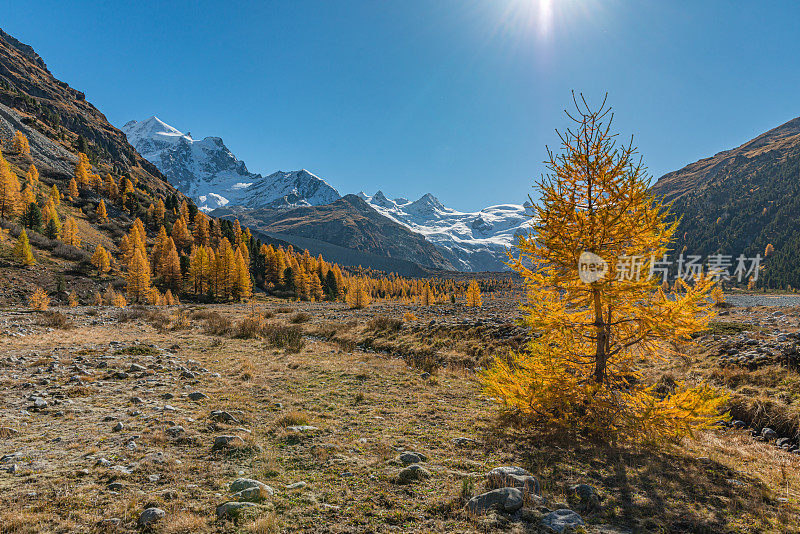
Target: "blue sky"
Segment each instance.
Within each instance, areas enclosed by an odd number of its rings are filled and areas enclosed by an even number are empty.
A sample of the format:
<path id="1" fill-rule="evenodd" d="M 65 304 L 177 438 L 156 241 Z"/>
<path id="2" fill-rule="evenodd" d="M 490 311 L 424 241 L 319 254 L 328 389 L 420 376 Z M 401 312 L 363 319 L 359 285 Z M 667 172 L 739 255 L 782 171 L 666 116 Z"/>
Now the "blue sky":
<path id="1" fill-rule="evenodd" d="M 582 91 L 595 102 L 607 91 L 615 112 L 616 129 L 625 137 L 633 134 L 651 174 L 656 176 L 737 145 L 800 114 L 799 2 L 528 0 L 464 0 L 217 2 L 18 2 L 3 11 L 2 28 L 37 50 L 55 75 L 81 91 L 117 126 L 154 115 L 195 137 L 218 136 L 255 173 L 305 168 L 328 180 L 340 193 L 382 190 L 389 196 L 417 197 L 429 191 L 456 209 L 475 210 L 493 204 L 523 202 L 543 169 L 545 146 L 558 144 L 554 129 L 569 126 L 562 110 L 570 105 L 570 90 Z"/>

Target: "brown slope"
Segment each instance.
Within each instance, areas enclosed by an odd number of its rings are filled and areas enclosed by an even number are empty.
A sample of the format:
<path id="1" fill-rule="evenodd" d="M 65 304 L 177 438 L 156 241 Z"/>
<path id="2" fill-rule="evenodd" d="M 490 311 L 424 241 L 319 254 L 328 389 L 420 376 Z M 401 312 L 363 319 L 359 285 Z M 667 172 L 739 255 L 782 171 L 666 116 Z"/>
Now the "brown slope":
<path id="1" fill-rule="evenodd" d="M 747 161 L 757 159 L 779 161 L 800 153 L 800 116 L 787 122 L 745 143 L 737 148 L 720 152 L 713 156 L 690 164 L 679 170 L 664 174 L 652 187 L 652 191 L 669 202 L 689 193 L 695 195 L 709 187 L 715 180 L 724 176 L 726 171 Z"/>
<path id="2" fill-rule="evenodd" d="M 330 204 L 319 206 L 303 206 L 287 210 L 268 208 L 234 212 L 230 210 L 215 210 L 211 215 L 230 218 L 235 215 L 241 223 L 263 233 L 280 235 L 284 238 L 295 236 L 327 243 L 351 250 L 389 258 L 409 261 L 428 268 L 454 270 L 452 265 L 437 248 L 422 236 L 381 215 L 360 198 L 354 195 L 347 195 Z"/>
<path id="3" fill-rule="evenodd" d="M 95 165 L 106 166 L 120 174 L 131 174 L 155 191 L 171 190 L 163 176 L 153 165 L 140 156 L 128 142 L 124 134 L 109 123 L 104 115 L 85 99 L 85 95 L 54 77 L 42 59 L 32 48 L 0 30 L 0 106 L 0 118 L 5 123 L 5 127 L 0 126 L 0 139 L 6 140 L 13 133 L 13 129 L 21 129 L 29 138 L 36 137 L 35 131 L 73 154 L 82 148 L 89 155 Z M 36 143 L 30 143 L 34 159 L 43 163 L 46 172 L 58 177 L 64 177 L 70 157 L 50 154 L 56 149 L 50 147 L 44 149 Z"/>

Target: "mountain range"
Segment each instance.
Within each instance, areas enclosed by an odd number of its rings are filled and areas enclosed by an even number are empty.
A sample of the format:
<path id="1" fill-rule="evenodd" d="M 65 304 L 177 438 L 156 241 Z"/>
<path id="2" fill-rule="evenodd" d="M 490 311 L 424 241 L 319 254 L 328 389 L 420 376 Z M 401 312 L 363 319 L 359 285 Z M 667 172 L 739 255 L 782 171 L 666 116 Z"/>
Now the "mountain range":
<path id="1" fill-rule="evenodd" d="M 143 157 L 151 162 L 168 177 L 173 185 L 195 201 L 199 209 L 208 212 L 220 207 L 239 206 L 247 208 L 286 207 L 327 204 L 340 198 L 339 193 L 325 181 L 305 170 L 286 172 L 278 171 L 266 176 L 248 171 L 244 162 L 237 159 L 219 137 L 206 137 L 201 140 L 196 140 L 153 116 L 143 121 L 130 121 L 121 128 L 129 141 Z"/>
<path id="2" fill-rule="evenodd" d="M 350 227 L 366 233 L 360 237 L 333 232 L 327 225 L 309 225 L 302 227 L 296 223 L 297 208 L 328 205 L 343 197 L 324 180 L 304 169 L 290 172 L 277 171 L 266 176 L 248 171 L 245 163 L 237 158 L 218 136 L 197 140 L 154 116 L 142 121 L 130 121 L 122 127 L 129 141 L 141 155 L 156 166 L 175 187 L 194 200 L 200 209 L 218 216 L 245 219 L 254 227 L 266 231 L 276 226 L 289 227 L 293 235 L 337 246 L 354 247 L 361 252 L 380 255 L 410 261 L 427 268 L 473 271 L 505 271 L 506 249 L 513 245 L 514 236 L 524 232 L 529 219 L 525 206 L 512 204 L 488 207 L 478 212 L 461 212 L 444 206 L 430 192 L 414 202 L 400 198 L 390 201 L 380 191 L 371 197 L 359 192 L 362 204 L 351 201 L 337 204 L 334 210 L 345 221 L 368 221 L 372 224 Z M 388 247 L 372 233 L 379 227 L 397 239 L 409 240 L 402 246 Z M 420 238 L 434 246 L 420 248 Z M 307 215 L 316 211 L 305 209 L 303 220 L 309 223 Z M 403 227 L 411 232 L 399 232 L 392 224 Z M 416 253 L 424 249 L 430 252 L 425 256 Z M 365 212 L 371 209 L 377 213 L 365 216 Z"/>

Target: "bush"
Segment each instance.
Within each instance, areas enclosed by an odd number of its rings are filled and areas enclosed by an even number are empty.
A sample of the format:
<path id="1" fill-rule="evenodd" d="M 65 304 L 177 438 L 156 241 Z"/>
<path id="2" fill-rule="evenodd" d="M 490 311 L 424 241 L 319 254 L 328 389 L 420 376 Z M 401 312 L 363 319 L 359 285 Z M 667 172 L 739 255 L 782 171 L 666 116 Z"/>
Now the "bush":
<path id="1" fill-rule="evenodd" d="M 403 321 L 399 319 L 390 318 L 383 316 L 377 316 L 368 321 L 367 328 L 368 330 L 377 331 L 385 331 L 396 332 L 402 329 L 403 325 Z"/>
<path id="2" fill-rule="evenodd" d="M 300 352 L 305 345 L 303 337 L 302 330 L 298 327 L 292 327 L 269 324 L 263 329 L 264 336 L 269 344 L 275 348 L 283 349 L 287 352 Z"/>
<path id="3" fill-rule="evenodd" d="M 56 311 L 46 311 L 39 316 L 36 322 L 37 325 L 50 328 L 65 329 L 71 329 L 74 325 L 68 316 L 63 313 Z"/>
<path id="4" fill-rule="evenodd" d="M 309 322 L 311 319 L 311 314 L 303 312 L 299 312 L 290 317 L 290 322 L 294 324 L 299 324 Z"/>
<path id="5" fill-rule="evenodd" d="M 62 243 L 60 243 L 53 248 L 52 252 L 54 256 L 71 261 L 90 261 L 90 254 L 82 249 Z"/>
<path id="6" fill-rule="evenodd" d="M 226 316 L 224 316 L 217 312 L 213 311 L 206 314 L 204 332 L 207 335 L 214 335 L 218 336 L 227 335 L 231 333 L 233 329 L 233 322 Z"/>

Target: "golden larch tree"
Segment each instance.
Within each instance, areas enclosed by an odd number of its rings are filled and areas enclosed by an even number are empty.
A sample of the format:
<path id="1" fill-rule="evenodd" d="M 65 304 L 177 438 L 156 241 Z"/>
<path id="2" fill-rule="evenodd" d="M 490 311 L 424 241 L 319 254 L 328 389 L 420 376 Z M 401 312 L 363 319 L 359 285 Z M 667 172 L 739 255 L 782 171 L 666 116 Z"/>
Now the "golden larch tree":
<path id="1" fill-rule="evenodd" d="M 91 259 L 92 264 L 98 271 L 102 275 L 108 272 L 110 268 L 110 256 L 103 246 L 98 244 L 93 255 Z"/>
<path id="2" fill-rule="evenodd" d="M 477 281 L 473 279 L 469 283 L 466 290 L 466 305 L 470 307 L 482 307 L 482 301 L 480 287 Z"/>
<path id="3" fill-rule="evenodd" d="M 136 247 L 128 267 L 126 291 L 129 299 L 134 302 L 147 302 L 150 295 L 151 282 L 150 275 L 150 267 L 143 251 L 141 247 Z"/>
<path id="4" fill-rule="evenodd" d="M 29 298 L 29 306 L 33 309 L 39 311 L 45 311 L 49 306 L 50 302 L 50 298 L 46 290 L 40 287 L 34 290 L 34 291 Z"/>
<path id="5" fill-rule="evenodd" d="M 23 229 L 20 234 L 14 250 L 16 259 L 27 266 L 32 266 L 36 264 L 26 231 Z"/>
<path id="6" fill-rule="evenodd" d="M 13 147 L 16 152 L 21 155 L 30 155 L 30 149 L 29 142 L 27 138 L 21 131 L 17 130 L 14 134 L 13 141 Z"/>
<path id="7" fill-rule="evenodd" d="M 20 185 L 19 180 L 16 175 L 12 171 L 8 163 L 0 153 L 0 218 L 12 218 L 17 214 L 22 211 L 23 207 L 21 201 Z"/>
<path id="8" fill-rule="evenodd" d="M 575 128 L 559 134 L 563 146 L 559 155 L 548 150 L 547 173 L 536 185 L 541 200 L 536 204 L 531 233 L 518 239 L 518 256 L 511 265 L 524 279 L 527 295 L 525 323 L 537 334 L 523 352 L 498 358 L 484 376 L 486 391 L 536 424 L 551 428 L 555 426 L 601 439 L 626 438 L 637 441 L 656 441 L 679 437 L 715 422 L 725 399 L 707 385 L 677 384 L 674 391 L 664 395 L 647 385 L 639 369 L 640 360 L 659 358 L 667 345 L 688 342 L 691 335 L 707 325 L 710 303 L 707 297 L 713 282 L 707 278 L 681 285 L 682 292 L 665 295 L 657 278 L 649 275 L 652 262 L 666 255 L 677 225 L 660 202 L 649 193 L 647 176 L 632 144 L 618 146 L 611 131 L 611 114 L 605 103 L 593 111 L 582 98 L 576 101 Z"/>
<path id="9" fill-rule="evenodd" d="M 77 183 L 74 177 L 69 180 L 70 181 L 68 185 L 67 195 L 70 201 L 74 201 L 79 198 L 79 193 Z"/>
<path id="10" fill-rule="evenodd" d="M 77 223 L 73 217 L 69 216 L 65 221 L 62 228 L 61 239 L 65 244 L 76 247 L 80 245 L 81 239 L 78 233 Z"/>
<path id="11" fill-rule="evenodd" d="M 101 199 L 96 209 L 95 216 L 101 221 L 106 221 L 108 218 L 106 207 L 104 201 Z"/>

